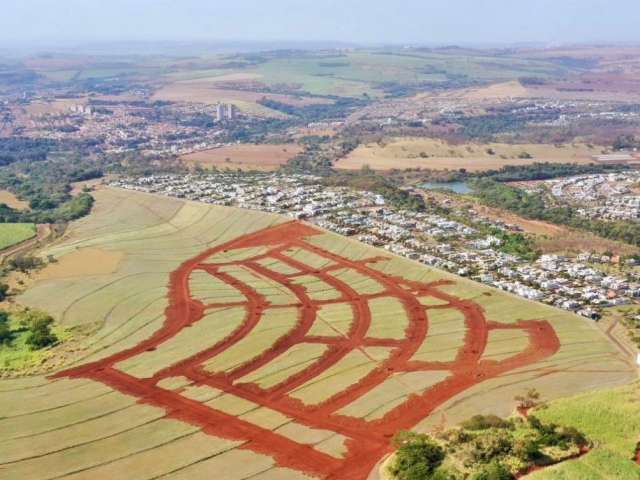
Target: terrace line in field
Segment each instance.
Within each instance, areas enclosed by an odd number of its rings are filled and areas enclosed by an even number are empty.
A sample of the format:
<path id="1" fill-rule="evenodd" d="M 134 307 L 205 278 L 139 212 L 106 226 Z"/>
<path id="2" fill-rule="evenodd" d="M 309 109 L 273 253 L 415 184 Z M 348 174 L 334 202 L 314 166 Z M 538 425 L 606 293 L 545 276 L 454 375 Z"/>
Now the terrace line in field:
<path id="1" fill-rule="evenodd" d="M 483 363 L 481 357 L 490 331 L 504 326 L 487 324 L 479 307 L 441 292 L 435 284 L 425 284 L 383 274 L 367 266 L 380 258 L 347 259 L 307 243 L 304 238 L 317 235 L 321 232 L 293 221 L 213 248 L 188 261 L 172 275 L 172 301 L 164 328 L 136 347 L 99 362 L 78 367 L 60 375 L 94 378 L 166 409 L 176 417 L 211 429 L 211 434 L 237 440 L 244 439 L 258 452 L 269 451 L 281 466 L 324 476 L 365 474 L 389 448 L 388 435 L 397 429 L 410 427 L 439 404 L 469 386 L 512 369 L 553 355 L 561 345 L 547 322 L 521 322 L 508 328 L 523 329 L 529 337 L 526 348 L 501 362 Z M 429 308 L 448 319 L 449 311 L 460 315 L 462 335 L 453 354 L 444 358 L 422 358 L 420 351 L 431 328 L 440 328 L 437 321 L 429 322 Z M 246 297 L 242 303 L 230 302 L 227 307 L 218 303 L 212 312 L 185 287 L 185 279 L 194 280 L 194 272 L 206 271 L 214 280 L 227 282 Z M 346 442 L 347 450 L 343 458 L 333 457 L 314 445 L 286 435 L 278 429 L 290 423 L 300 423 L 300 428 L 326 432 L 321 440 L 339 433 L 359 442 Z M 392 314 L 406 318 L 401 331 L 387 331 L 380 323 L 380 299 L 386 299 Z M 348 323 L 334 325 L 317 314 L 330 305 L 349 310 Z M 278 273 L 264 266 L 264 260 L 270 257 L 295 268 L 299 273 Z M 172 391 L 159 388 L 158 382 L 182 377 L 191 380 L 192 384 Z M 423 306 L 415 295 L 429 295 L 446 301 L 443 308 Z M 221 330 L 214 329 L 226 307 L 237 316 Z M 311 335 L 313 325 L 320 321 L 333 335 Z M 390 385 L 412 380 L 413 387 L 404 387 L 400 396 Z M 294 460 L 285 454 L 292 448 L 307 452 Z M 152 383 L 143 383 L 139 380 L 154 374 Z M 209 338 L 209 330 L 220 333 Z M 379 311 L 373 316 L 371 306 Z"/>
<path id="2" fill-rule="evenodd" d="M 523 384 L 539 388 L 547 398 L 604 385 L 627 382 L 634 374 L 590 323 L 561 311 L 534 304 L 373 249 L 307 225 L 256 212 L 202 205 L 112 189 L 99 190 L 94 214 L 72 225 L 67 238 L 48 252 L 63 260 L 71 252 L 92 248 L 121 256 L 114 271 L 89 276 L 43 277 L 20 301 L 55 312 L 64 324 L 97 328 L 72 360 L 75 366 L 51 379 L 40 377 L 0 381 L 0 402 L 9 413 L 0 418 L 4 459 L 0 464 L 0 476 L 7 479 L 112 478 L 135 474 L 138 478 L 205 479 L 214 471 L 222 477 L 237 480 L 253 475 L 256 479 L 365 478 L 375 463 L 390 449 L 390 437 L 397 429 L 406 428 L 462 419 L 482 408 L 501 414 L 508 413 Z M 305 282 L 294 281 L 304 276 L 327 284 L 340 295 L 334 300 L 313 300 Z M 238 312 L 239 319 L 225 336 L 210 323 L 209 313 L 224 309 Z M 449 342 L 456 344 L 447 358 L 411 359 L 422 346 Z M 347 269 L 364 278 L 364 283 L 336 277 L 335 272 Z M 370 279 L 384 288 L 379 294 L 357 291 Z M 250 338 L 256 339 L 240 351 L 225 360 L 224 354 Z M 220 361 L 220 367 L 207 372 L 206 363 Z M 122 365 L 138 370 L 135 375 L 121 370 Z M 39 456 L 32 457 L 28 445 L 34 444 Z M 206 299 L 193 295 L 201 287 Z"/>

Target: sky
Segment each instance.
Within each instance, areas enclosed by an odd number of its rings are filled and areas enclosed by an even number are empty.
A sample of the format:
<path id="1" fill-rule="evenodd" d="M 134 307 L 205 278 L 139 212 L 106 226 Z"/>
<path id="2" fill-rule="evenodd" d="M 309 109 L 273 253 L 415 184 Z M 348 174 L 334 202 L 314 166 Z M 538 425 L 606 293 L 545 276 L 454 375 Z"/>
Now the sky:
<path id="1" fill-rule="evenodd" d="M 0 23 L 0 46 L 77 44 L 137 41 L 243 41 L 250 42 L 273 41 L 335 41 L 365 44 L 481 45 L 510 44 L 535 42 L 544 44 L 609 42 L 640 43 L 640 0 L 301 0 L 1 0 Z"/>

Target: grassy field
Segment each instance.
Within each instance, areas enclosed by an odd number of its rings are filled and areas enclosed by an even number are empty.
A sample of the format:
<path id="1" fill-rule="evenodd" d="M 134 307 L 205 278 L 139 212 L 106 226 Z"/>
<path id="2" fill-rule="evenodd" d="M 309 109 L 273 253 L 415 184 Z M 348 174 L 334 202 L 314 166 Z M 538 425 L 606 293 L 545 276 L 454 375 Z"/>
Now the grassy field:
<path id="1" fill-rule="evenodd" d="M 36 227 L 34 224 L 20 223 L 13 224 L 9 223 L 7 224 L 0 224 L 0 250 L 7 248 L 34 237 L 36 234 Z"/>
<path id="2" fill-rule="evenodd" d="M 592 163 L 591 156 L 599 153 L 601 149 L 580 144 L 559 146 L 539 144 L 504 144 L 498 143 L 478 144 L 474 143 L 453 145 L 441 140 L 426 138 L 394 138 L 381 143 L 368 144 L 360 146 L 346 157 L 336 162 L 336 167 L 342 169 L 359 169 L 366 165 L 375 170 L 418 168 L 441 170 L 447 169 L 454 170 L 463 168 L 469 171 L 480 171 L 500 168 L 506 165 L 526 165 L 538 162 L 567 163 Z"/>
<path id="3" fill-rule="evenodd" d="M 594 392 L 553 402 L 547 407 L 534 413 L 543 420 L 576 427 L 595 443 L 595 448 L 582 458 L 564 463 L 528 476 L 532 480 L 578 479 L 585 480 L 616 479 L 631 480 L 640 478 L 640 466 L 633 461 L 637 445 L 640 440 L 640 413 L 637 408 L 640 403 L 640 384 L 636 383 L 625 387 Z"/>
<path id="4" fill-rule="evenodd" d="M 547 398 L 555 398 L 600 387 L 622 385 L 636 378 L 636 372 L 590 322 L 567 313 L 517 298 L 279 216 L 106 188 L 97 191 L 93 214 L 73 224 L 63 239 L 45 251 L 59 260 L 45 268 L 36 284 L 18 298 L 21 303 L 50 312 L 76 339 L 73 350 L 46 359 L 49 371 L 61 373 L 55 378 L 36 376 L 0 381 L 0 444 L 0 477 L 9 479 L 104 478 L 122 477 L 184 479 L 210 478 L 212 470 L 224 479 L 307 479 L 311 477 L 362 478 L 390 448 L 390 435 L 402 426 L 426 430 L 443 422 L 451 424 L 477 413 L 509 414 L 514 407 L 513 395 L 535 386 Z M 558 340 L 540 342 L 537 328 Z M 477 377 L 463 374 L 470 368 L 476 369 Z"/>
<path id="5" fill-rule="evenodd" d="M 167 88 L 160 91 L 160 95 L 177 95 L 183 98 L 196 95 L 201 99 L 210 101 L 212 93 L 206 91 L 204 85 L 223 82 L 238 83 L 247 82 L 257 82 L 267 87 L 279 87 L 286 86 L 287 90 L 323 96 L 359 97 L 365 95 L 376 97 L 385 95 L 384 88 L 392 84 L 413 86 L 443 84 L 454 79 L 492 82 L 509 81 L 525 76 L 535 76 L 546 78 L 565 73 L 566 70 L 547 60 L 510 57 L 499 57 L 487 56 L 480 52 L 461 52 L 453 50 L 428 51 L 424 50 L 409 51 L 390 49 L 348 51 L 332 54 L 326 53 L 266 54 L 260 63 L 248 63 L 240 68 L 186 68 L 168 73 L 165 77 L 170 83 Z M 246 61 L 243 55 L 226 59 L 240 64 Z M 189 81 L 193 82 L 191 89 L 185 88 Z"/>
<path id="6" fill-rule="evenodd" d="M 193 81 L 186 81 L 171 83 L 157 90 L 152 98 L 156 100 L 210 104 L 225 103 L 233 104 L 244 113 L 263 117 L 286 118 L 285 114 L 258 104 L 261 99 L 268 99 L 295 106 L 300 106 L 323 103 L 327 103 L 331 101 L 317 98 L 303 97 L 256 92 L 251 91 L 219 88 L 219 77 L 214 77 Z"/>
<path id="7" fill-rule="evenodd" d="M 207 168 L 227 169 L 258 170 L 264 171 L 275 170 L 299 153 L 303 150 L 296 144 L 258 145 L 239 144 L 194 153 L 180 157 L 188 166 Z"/>

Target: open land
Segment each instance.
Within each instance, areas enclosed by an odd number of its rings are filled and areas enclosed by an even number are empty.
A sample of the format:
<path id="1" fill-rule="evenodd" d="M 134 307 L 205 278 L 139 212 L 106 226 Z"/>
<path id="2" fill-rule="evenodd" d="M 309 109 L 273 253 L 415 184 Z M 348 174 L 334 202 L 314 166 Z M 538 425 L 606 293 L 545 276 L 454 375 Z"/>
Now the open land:
<path id="1" fill-rule="evenodd" d="M 471 143 L 455 145 L 439 139 L 421 138 L 396 138 L 382 143 L 371 143 L 360 146 L 344 158 L 337 161 L 335 167 L 341 169 L 359 169 L 366 165 L 375 170 L 415 168 L 442 170 L 446 169 L 455 170 L 463 168 L 469 171 L 480 171 L 498 169 L 507 165 L 527 165 L 539 162 L 584 164 L 593 162 L 592 156 L 601 150 L 578 144 L 557 146 L 541 144 L 509 144 L 491 143 L 481 144 Z M 530 158 L 518 158 L 526 152 Z"/>
<path id="2" fill-rule="evenodd" d="M 51 312 L 65 328 L 90 331 L 71 356 L 50 358 L 54 375 L 0 381 L 0 400 L 7 409 L 1 420 L 0 474 L 7 479 L 112 478 L 135 474 L 136 478 L 207 478 L 212 470 L 229 479 L 365 478 L 381 457 L 391 451 L 390 438 L 399 428 L 429 429 L 434 423 L 455 422 L 478 412 L 504 414 L 511 412 L 513 394 L 536 386 L 547 399 L 631 381 L 635 371 L 592 323 L 571 314 L 521 299 L 280 216 L 107 188 L 97 191 L 95 213 L 73 224 L 63 239 L 46 251 L 60 260 L 20 297 L 22 303 Z M 65 256 L 100 255 L 115 259 L 109 269 L 77 275 L 77 258 L 65 263 Z"/>
<path id="3" fill-rule="evenodd" d="M 36 236 L 36 227 L 34 224 L 24 223 L 5 223 L 0 225 L 0 250 L 8 248 L 18 244 Z"/>
<path id="4" fill-rule="evenodd" d="M 637 406 L 640 401 L 640 386 L 637 382 L 631 385 L 620 388 L 589 393 L 552 402 L 548 407 L 535 411 L 535 415 L 541 419 L 575 427 L 584 433 L 596 443 L 596 447 L 583 457 L 554 466 L 528 476 L 532 480 L 550 480 L 576 478 L 587 480 L 612 479 L 637 479 L 640 475 L 640 464 L 635 457 L 640 429 L 640 417 Z"/>
<path id="5" fill-rule="evenodd" d="M 29 207 L 29 203 L 19 199 L 16 195 L 11 192 L 7 190 L 0 190 L 0 203 L 3 203 L 8 206 L 17 210 L 21 210 L 25 209 Z"/>
<path id="6" fill-rule="evenodd" d="M 186 164 L 193 167 L 198 165 L 203 168 L 235 169 L 250 170 L 274 170 L 285 164 L 302 150 L 300 146 L 293 144 L 259 145 L 238 144 L 197 152 L 180 157 Z"/>

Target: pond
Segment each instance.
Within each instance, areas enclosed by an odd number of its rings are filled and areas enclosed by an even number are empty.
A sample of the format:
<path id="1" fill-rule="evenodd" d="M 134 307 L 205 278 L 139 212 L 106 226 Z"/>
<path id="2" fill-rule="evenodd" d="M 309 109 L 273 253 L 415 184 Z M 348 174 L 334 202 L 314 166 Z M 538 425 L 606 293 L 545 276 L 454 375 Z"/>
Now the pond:
<path id="1" fill-rule="evenodd" d="M 470 193 L 473 191 L 467 182 L 457 181 L 459 182 L 428 182 L 420 185 L 421 188 L 428 190 L 445 190 L 452 191 L 456 193 L 465 194 Z"/>

